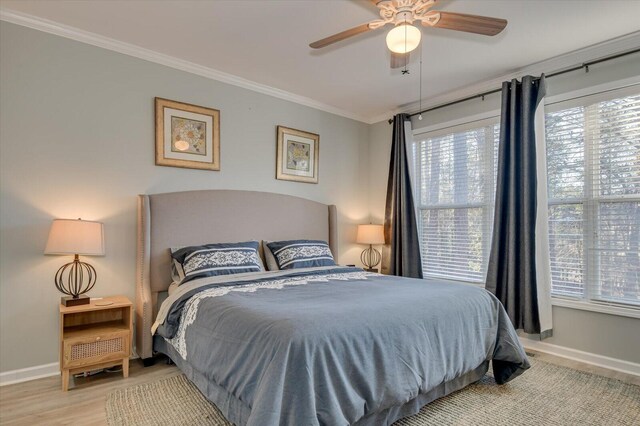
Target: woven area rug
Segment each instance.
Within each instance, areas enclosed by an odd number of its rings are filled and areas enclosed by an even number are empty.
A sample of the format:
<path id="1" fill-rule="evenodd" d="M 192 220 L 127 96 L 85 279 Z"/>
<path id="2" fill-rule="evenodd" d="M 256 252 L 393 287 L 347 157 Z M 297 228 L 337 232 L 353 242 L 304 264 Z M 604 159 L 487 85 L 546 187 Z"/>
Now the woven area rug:
<path id="1" fill-rule="evenodd" d="M 452 394 L 428 404 L 417 415 L 397 421 L 394 426 L 472 425 L 640 425 L 640 387 L 615 380 L 532 359 L 532 368 L 506 385 L 498 386 L 489 373 L 480 381 Z M 107 420 L 110 425 L 230 425 L 216 407 L 205 399 L 200 393 L 182 374 L 173 377 L 114 391 L 108 395 L 106 407 Z"/>

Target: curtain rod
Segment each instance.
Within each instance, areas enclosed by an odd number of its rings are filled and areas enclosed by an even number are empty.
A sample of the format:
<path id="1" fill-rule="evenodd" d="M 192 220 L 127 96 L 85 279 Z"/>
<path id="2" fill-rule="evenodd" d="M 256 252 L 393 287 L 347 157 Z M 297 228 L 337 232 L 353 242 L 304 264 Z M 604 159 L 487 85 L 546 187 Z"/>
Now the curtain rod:
<path id="1" fill-rule="evenodd" d="M 555 71 L 551 73 L 545 74 L 546 79 L 572 72 L 584 69 L 588 73 L 590 66 L 640 52 L 640 48 L 632 50 L 586 62 L 566 69 Z M 501 92 L 502 88 L 498 88 L 477 94 L 436 106 L 410 114 L 409 117 L 417 116 L 421 114 L 457 104 L 478 98 L 484 98 L 484 97 L 492 94 Z M 388 119 L 389 124 L 393 123 L 393 119 Z"/>

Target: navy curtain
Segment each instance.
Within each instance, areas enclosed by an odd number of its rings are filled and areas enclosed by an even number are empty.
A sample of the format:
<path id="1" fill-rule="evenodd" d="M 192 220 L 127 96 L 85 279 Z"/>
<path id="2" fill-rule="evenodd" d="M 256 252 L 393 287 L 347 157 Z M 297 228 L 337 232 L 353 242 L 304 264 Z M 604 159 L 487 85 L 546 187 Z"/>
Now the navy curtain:
<path id="1" fill-rule="evenodd" d="M 547 209 L 546 205 L 537 206 L 537 175 L 535 117 L 536 110 L 545 93 L 545 84 L 544 75 L 540 78 L 525 76 L 520 83 L 516 79 L 502 84 L 502 99 L 498 167 L 493 234 L 487 278 L 486 289 L 493 293 L 501 301 L 516 329 L 522 329 L 526 332 L 538 334 L 541 330 L 538 300 L 538 289 L 536 265 L 536 228 L 537 208 Z"/>
<path id="2" fill-rule="evenodd" d="M 383 258 L 382 272 L 387 274 L 415 278 L 423 278 L 417 223 L 415 212 L 408 160 L 406 150 L 406 144 L 405 123 L 411 120 L 407 114 L 399 114 L 394 117 L 391 154 L 386 200 L 385 219 L 384 227 L 387 246 Z"/>

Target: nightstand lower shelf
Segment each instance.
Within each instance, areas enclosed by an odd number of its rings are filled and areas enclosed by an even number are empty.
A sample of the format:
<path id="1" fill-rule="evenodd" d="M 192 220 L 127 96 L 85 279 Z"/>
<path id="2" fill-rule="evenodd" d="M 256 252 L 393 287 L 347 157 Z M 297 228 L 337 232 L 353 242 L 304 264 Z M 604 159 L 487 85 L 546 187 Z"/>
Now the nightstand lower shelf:
<path id="1" fill-rule="evenodd" d="M 62 391 L 68 391 L 70 378 L 79 373 L 84 373 L 90 371 L 110 368 L 122 365 L 122 370 L 123 378 L 129 377 L 129 357 L 113 361 L 100 363 L 98 364 L 93 364 L 89 370 L 85 367 L 81 367 L 72 369 L 62 369 L 61 373 L 62 381 Z"/>

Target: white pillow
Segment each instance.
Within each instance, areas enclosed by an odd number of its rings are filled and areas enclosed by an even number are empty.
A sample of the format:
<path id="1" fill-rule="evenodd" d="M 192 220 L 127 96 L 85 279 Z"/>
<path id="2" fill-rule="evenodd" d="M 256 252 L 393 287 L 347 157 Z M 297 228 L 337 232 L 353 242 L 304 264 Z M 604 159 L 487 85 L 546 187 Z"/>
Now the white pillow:
<path id="1" fill-rule="evenodd" d="M 173 281 L 169 287 L 168 290 L 168 294 L 170 295 L 179 287 L 179 283 L 175 281 Z"/>
<path id="2" fill-rule="evenodd" d="M 280 270 L 280 269 L 276 260 L 272 252 L 267 245 L 270 241 L 263 240 L 262 242 L 264 255 L 266 263 L 267 269 L 270 271 L 276 271 Z"/>

